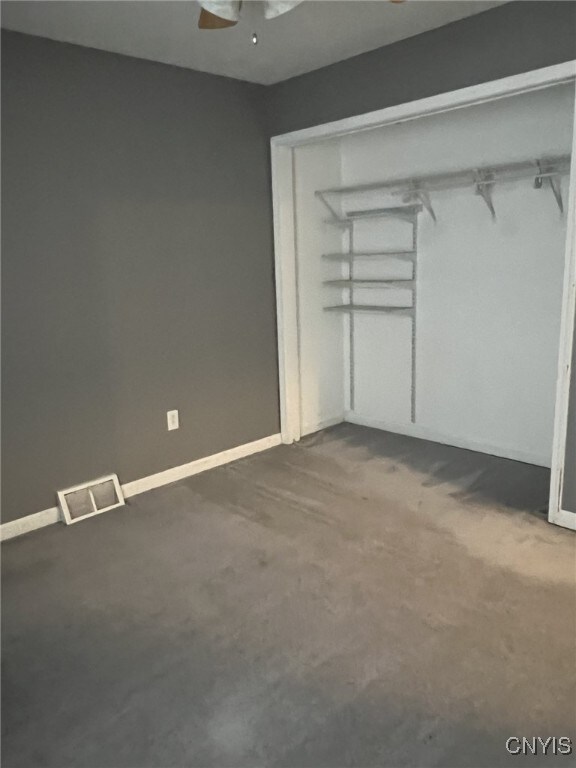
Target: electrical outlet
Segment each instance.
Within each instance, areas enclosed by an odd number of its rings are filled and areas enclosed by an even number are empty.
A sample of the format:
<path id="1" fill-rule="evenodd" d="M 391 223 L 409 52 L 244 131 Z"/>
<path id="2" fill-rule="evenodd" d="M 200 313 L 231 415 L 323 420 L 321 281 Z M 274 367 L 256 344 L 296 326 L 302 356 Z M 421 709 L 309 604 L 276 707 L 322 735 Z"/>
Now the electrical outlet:
<path id="1" fill-rule="evenodd" d="M 175 430 L 179 428 L 179 414 L 178 410 L 167 411 L 167 425 L 168 431 Z"/>

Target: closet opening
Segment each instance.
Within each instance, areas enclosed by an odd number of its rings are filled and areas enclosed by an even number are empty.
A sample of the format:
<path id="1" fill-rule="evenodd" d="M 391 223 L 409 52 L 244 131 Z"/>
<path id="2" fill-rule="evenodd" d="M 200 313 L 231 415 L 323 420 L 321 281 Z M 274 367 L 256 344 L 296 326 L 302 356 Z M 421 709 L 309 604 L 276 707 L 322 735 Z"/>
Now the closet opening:
<path id="1" fill-rule="evenodd" d="M 512 88 L 493 99 L 480 98 L 461 107 L 440 110 L 359 130 L 334 127 L 323 139 L 307 139 L 306 132 L 277 140 L 275 155 L 275 219 L 284 440 L 290 442 L 344 422 L 385 432 L 387 439 L 366 433 L 365 440 L 378 442 L 378 450 L 420 457 L 420 465 L 433 468 L 463 461 L 463 471 L 506 489 L 502 501 L 527 511 L 548 510 L 551 466 L 553 485 L 563 475 L 564 455 L 554 444 L 566 439 L 567 403 L 559 402 L 566 351 L 574 326 L 574 265 L 567 233 L 573 225 L 573 187 L 570 183 L 574 132 L 575 82 L 571 76 L 522 92 Z M 446 446 L 475 452 L 476 457 L 453 451 Z"/>

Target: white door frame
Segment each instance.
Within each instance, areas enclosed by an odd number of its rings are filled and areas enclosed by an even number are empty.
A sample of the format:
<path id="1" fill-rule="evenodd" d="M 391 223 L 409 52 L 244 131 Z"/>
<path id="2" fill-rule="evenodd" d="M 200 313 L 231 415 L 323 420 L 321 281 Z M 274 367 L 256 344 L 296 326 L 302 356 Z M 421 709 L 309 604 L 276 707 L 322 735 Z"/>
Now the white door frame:
<path id="1" fill-rule="evenodd" d="M 301 434 L 296 262 L 295 204 L 294 191 L 294 149 L 303 145 L 352 133 L 403 122 L 484 103 L 576 80 L 576 60 L 434 96 L 273 137 L 271 141 L 271 150 L 277 311 L 278 353 L 282 440 L 287 444 L 300 439 Z M 561 525 L 576 528 L 576 515 L 560 510 L 561 491 L 566 433 L 575 298 L 576 252 L 572 242 L 576 234 L 575 218 L 576 180 L 575 151 L 572 158 L 564 291 L 556 403 L 549 520 Z"/>
<path id="2" fill-rule="evenodd" d="M 564 472 L 569 410 L 570 385 L 573 343 L 575 343 L 576 322 L 576 126 L 575 124 L 572 150 L 570 182 L 568 200 L 568 211 L 563 298 L 559 350 L 555 411 L 555 417 L 548 521 L 558 525 L 576 530 L 576 510 L 569 511 L 562 509 Z"/>

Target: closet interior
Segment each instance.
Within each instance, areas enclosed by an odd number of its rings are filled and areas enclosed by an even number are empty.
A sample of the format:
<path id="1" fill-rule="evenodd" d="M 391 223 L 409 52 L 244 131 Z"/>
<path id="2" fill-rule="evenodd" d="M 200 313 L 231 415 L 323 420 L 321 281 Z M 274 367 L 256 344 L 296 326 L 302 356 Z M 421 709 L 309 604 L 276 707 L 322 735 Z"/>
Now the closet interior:
<path id="1" fill-rule="evenodd" d="M 574 87 L 571 83 L 296 147 L 294 154 L 295 229 L 301 435 L 307 435 L 342 420 L 544 466 L 551 460 L 566 239 L 566 216 L 574 110 Z"/>

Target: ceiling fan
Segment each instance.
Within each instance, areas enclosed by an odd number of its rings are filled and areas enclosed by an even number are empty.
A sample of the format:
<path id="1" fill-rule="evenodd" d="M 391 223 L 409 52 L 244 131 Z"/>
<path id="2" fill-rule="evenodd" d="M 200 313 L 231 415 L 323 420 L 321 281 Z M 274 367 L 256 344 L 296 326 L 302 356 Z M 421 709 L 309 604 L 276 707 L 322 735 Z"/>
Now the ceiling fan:
<path id="1" fill-rule="evenodd" d="M 242 0 L 198 0 L 201 10 L 198 23 L 199 29 L 221 29 L 236 25 L 240 17 L 242 5 Z M 264 0 L 263 4 L 265 19 L 275 18 L 291 10 L 304 0 Z"/>
<path id="2" fill-rule="evenodd" d="M 201 10 L 198 23 L 199 29 L 221 29 L 234 26 L 238 23 L 242 7 L 242 0 L 198 0 Z M 264 15 L 265 19 L 273 19 L 291 10 L 301 4 L 304 0 L 263 0 Z M 401 3 L 405 0 L 389 0 L 393 3 Z"/>

